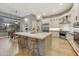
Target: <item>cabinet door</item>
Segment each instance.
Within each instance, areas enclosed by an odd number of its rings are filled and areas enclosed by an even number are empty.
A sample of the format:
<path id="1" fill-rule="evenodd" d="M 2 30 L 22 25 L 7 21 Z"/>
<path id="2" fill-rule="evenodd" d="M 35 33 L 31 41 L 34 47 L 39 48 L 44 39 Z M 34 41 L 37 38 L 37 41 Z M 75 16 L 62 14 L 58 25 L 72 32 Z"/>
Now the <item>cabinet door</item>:
<path id="1" fill-rule="evenodd" d="M 33 31 L 37 31 L 37 23 L 34 19 L 32 22 L 32 29 Z"/>
<path id="2" fill-rule="evenodd" d="M 52 32 L 52 37 L 59 37 L 59 32 Z"/>
<path id="3" fill-rule="evenodd" d="M 74 36 L 72 34 L 68 33 L 67 32 L 66 39 L 72 42 L 74 41 Z"/>
<path id="4" fill-rule="evenodd" d="M 50 19 L 50 28 L 59 28 L 60 27 L 59 22 L 59 20 L 57 19 Z"/>

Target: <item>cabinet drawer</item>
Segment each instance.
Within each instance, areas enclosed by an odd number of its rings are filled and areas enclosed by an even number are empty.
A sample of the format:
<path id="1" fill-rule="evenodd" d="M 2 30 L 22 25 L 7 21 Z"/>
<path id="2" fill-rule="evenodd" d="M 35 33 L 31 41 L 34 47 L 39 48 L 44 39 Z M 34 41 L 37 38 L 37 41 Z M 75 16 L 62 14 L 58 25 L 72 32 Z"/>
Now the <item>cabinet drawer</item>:
<path id="1" fill-rule="evenodd" d="M 59 37 L 59 32 L 52 32 L 52 37 Z"/>

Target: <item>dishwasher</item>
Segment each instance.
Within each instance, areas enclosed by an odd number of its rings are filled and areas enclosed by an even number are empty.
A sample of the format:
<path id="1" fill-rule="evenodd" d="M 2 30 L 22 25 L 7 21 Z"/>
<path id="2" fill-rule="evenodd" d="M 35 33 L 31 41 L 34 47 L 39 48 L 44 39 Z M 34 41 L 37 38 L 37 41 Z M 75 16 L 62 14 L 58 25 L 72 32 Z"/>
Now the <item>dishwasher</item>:
<path id="1" fill-rule="evenodd" d="M 75 32 L 74 33 L 74 40 L 77 45 L 79 45 L 79 33 Z"/>
<path id="2" fill-rule="evenodd" d="M 60 31 L 59 33 L 59 37 L 63 39 L 66 39 L 66 31 Z"/>

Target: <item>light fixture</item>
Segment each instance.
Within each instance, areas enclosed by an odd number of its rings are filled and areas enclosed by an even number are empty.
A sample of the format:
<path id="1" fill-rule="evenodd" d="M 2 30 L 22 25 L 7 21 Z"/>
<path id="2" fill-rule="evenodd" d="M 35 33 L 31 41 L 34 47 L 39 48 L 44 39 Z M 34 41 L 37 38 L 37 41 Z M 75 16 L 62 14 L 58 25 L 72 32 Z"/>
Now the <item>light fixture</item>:
<path id="1" fill-rule="evenodd" d="M 7 26 L 11 25 L 9 24 L 8 22 Z"/>
<path id="2" fill-rule="evenodd" d="M 41 19 L 41 16 L 39 15 L 35 16 L 38 18 L 36 19 Z"/>
<path id="3" fill-rule="evenodd" d="M 5 22 L 5 26 L 9 26 L 11 24 L 7 23 L 7 25 Z"/>
<path id="4" fill-rule="evenodd" d="M 15 24 L 18 24 L 18 22 L 15 22 Z"/>
<path id="5" fill-rule="evenodd" d="M 26 22 L 29 20 L 26 18 L 23 20 Z"/>
<path id="6" fill-rule="evenodd" d="M 63 3 L 59 3 L 59 5 L 63 5 Z"/>

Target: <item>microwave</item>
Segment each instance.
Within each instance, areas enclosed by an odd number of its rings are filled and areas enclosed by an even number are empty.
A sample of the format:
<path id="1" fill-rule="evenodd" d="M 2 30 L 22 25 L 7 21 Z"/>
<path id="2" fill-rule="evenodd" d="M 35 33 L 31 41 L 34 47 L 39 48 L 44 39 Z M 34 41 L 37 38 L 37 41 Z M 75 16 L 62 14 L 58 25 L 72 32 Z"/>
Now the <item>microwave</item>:
<path id="1" fill-rule="evenodd" d="M 79 22 L 77 22 L 73 24 L 74 29 L 75 28 L 79 28 Z"/>

